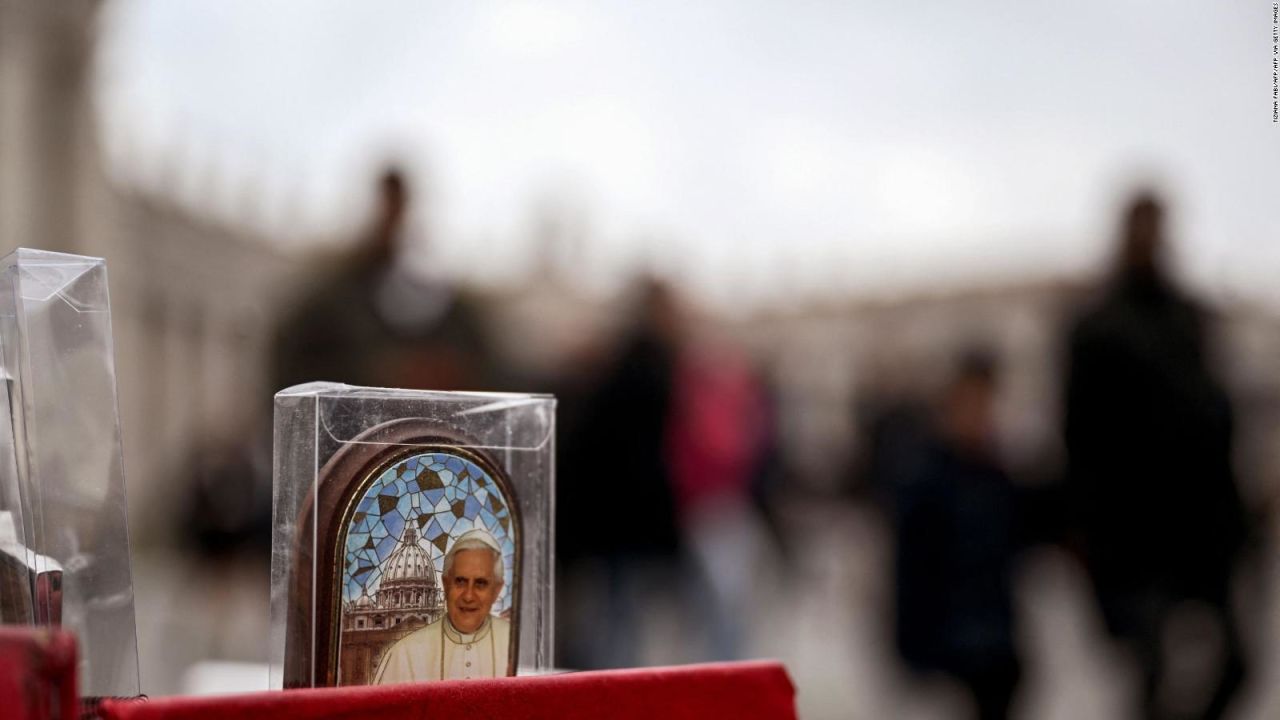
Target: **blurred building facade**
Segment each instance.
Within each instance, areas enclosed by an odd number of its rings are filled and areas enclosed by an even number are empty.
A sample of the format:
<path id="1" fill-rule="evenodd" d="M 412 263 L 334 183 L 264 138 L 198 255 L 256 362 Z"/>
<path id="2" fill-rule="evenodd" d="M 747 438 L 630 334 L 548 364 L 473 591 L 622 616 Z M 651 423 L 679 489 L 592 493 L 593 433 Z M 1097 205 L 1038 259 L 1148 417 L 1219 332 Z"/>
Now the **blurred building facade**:
<path id="1" fill-rule="evenodd" d="M 174 198 L 113 183 L 108 171 L 92 99 L 94 45 L 102 4 L 91 0 L 53 3 L 6 0 L 0 3 L 0 244 L 5 250 L 25 246 L 106 257 L 111 283 L 119 400 L 136 539 L 144 541 L 162 529 L 148 520 L 175 501 L 176 485 L 168 480 L 184 461 L 193 438 L 224 437 L 261 414 L 261 408 L 240 398 L 261 398 L 268 390 L 262 361 L 275 307 L 296 271 L 290 258 L 246 225 L 213 218 L 177 203 Z M 217 177 L 213 168 L 184 166 L 181 153 L 159 170 L 161 188 L 194 181 L 210 184 L 239 182 L 238 178 Z"/>
<path id="2" fill-rule="evenodd" d="M 1044 278 L 1015 285 L 976 287 L 944 293 L 919 293 L 882 301 L 836 304 L 753 320 L 740 329 L 744 339 L 770 362 L 781 397 L 784 441 L 802 476 L 818 484 L 816 489 L 832 489 L 843 480 L 840 471 L 862 451 L 856 444 L 859 409 L 885 393 L 919 399 L 937 391 L 952 358 L 977 342 L 997 349 L 1005 369 L 999 408 L 1003 450 L 1016 467 L 1058 462 L 1062 337 L 1074 313 L 1092 292 L 1093 284 L 1078 278 Z M 1240 416 L 1236 452 L 1245 491 L 1254 502 L 1265 502 L 1280 485 L 1280 379 L 1273 370 L 1280 361 L 1280 318 L 1268 309 L 1240 305 L 1216 308 L 1212 326 L 1220 357 L 1215 357 Z"/>
<path id="3" fill-rule="evenodd" d="M 95 245 L 103 236 L 99 225 L 109 203 L 102 179 L 102 161 L 96 147 L 90 104 L 94 27 L 99 3 L 87 0 L 53 4 L 8 0 L 0 1 L 0 234 L 6 245 L 29 244 L 53 250 L 73 251 Z"/>

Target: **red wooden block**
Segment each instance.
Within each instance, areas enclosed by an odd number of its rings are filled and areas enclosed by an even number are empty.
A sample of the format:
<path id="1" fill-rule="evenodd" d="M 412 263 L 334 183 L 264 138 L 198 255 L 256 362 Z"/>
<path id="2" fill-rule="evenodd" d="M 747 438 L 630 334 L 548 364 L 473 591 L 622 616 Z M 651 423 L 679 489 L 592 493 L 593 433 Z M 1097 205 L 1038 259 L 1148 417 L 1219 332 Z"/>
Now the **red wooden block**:
<path id="1" fill-rule="evenodd" d="M 14 720 L 76 720 L 79 712 L 76 677 L 77 655 L 75 638 L 69 633 L 43 628 L 0 626 L 0 716 Z"/>

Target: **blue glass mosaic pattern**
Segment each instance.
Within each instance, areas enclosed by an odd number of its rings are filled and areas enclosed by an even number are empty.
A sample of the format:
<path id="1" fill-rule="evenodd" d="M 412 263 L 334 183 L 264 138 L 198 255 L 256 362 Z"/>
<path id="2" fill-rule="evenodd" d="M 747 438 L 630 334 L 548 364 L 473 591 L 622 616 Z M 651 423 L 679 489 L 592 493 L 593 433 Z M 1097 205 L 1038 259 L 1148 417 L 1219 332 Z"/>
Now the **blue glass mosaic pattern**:
<path id="1" fill-rule="evenodd" d="M 343 600 L 352 601 L 363 595 L 374 596 L 382 578 L 382 565 L 396 548 L 408 524 L 417 528 L 418 543 L 431 557 L 438 575 L 442 573 L 444 555 L 454 539 L 474 527 L 483 527 L 495 537 L 502 548 L 505 568 L 504 588 L 493 609 L 497 614 L 510 608 L 515 554 L 515 529 L 510 510 L 510 499 L 487 473 L 465 458 L 446 453 L 425 453 L 406 458 L 386 470 L 360 498 L 345 537 L 345 567 L 343 575 Z"/>

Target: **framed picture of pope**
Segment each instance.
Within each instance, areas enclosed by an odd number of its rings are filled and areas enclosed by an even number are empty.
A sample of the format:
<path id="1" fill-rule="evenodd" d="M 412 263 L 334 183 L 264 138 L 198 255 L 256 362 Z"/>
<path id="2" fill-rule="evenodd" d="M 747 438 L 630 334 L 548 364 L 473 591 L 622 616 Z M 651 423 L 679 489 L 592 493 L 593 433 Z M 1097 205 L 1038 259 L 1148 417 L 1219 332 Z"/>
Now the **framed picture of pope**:
<path id="1" fill-rule="evenodd" d="M 338 463 L 327 481 L 350 486 L 333 513 L 334 583 L 317 590 L 330 595 L 331 650 L 325 666 L 331 684 L 344 686 L 495 677 L 515 674 L 518 630 L 520 523 L 510 484 L 497 466 L 474 448 L 437 442 L 391 449 L 356 465 Z"/>

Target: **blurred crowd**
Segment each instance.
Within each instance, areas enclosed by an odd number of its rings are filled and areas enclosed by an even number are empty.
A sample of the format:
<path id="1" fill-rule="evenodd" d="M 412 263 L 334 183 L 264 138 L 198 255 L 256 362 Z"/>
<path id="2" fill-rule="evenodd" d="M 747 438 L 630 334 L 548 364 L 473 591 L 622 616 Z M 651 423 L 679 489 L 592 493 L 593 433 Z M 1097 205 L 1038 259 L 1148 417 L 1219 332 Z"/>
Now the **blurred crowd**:
<path id="1" fill-rule="evenodd" d="M 1245 679 L 1247 662 L 1231 591 L 1236 561 L 1252 533 L 1233 470 L 1231 403 L 1213 362 L 1212 331 L 1203 307 L 1173 282 L 1165 266 L 1161 200 L 1145 192 L 1134 199 L 1123 219 L 1115 267 L 1092 302 L 1080 308 L 1064 339 L 1061 436 L 1065 459 L 1050 486 L 1019 485 L 999 453 L 995 408 L 1001 377 L 999 359 L 983 348 L 959 359 L 950 380 L 930 408 L 916 415 L 903 408 L 887 408 L 874 429 L 867 477 L 891 517 L 896 547 L 896 640 L 902 658 L 914 671 L 945 673 L 966 687 L 981 718 L 1008 718 L 1021 672 L 1013 583 L 1021 550 L 1037 543 L 1059 543 L 1077 559 L 1089 580 L 1108 635 L 1132 654 L 1140 669 L 1141 686 L 1133 717 L 1222 717 Z M 1171 622 L 1179 609 L 1194 603 L 1202 610 L 1220 649 L 1210 668 L 1207 694 L 1184 707 L 1168 707 Z"/>
<path id="2" fill-rule="evenodd" d="M 910 358 L 896 358 L 861 378 L 842 449 L 820 462 L 839 482 L 815 482 L 785 433 L 775 359 L 704 316 L 674 286 L 655 277 L 637 279 L 628 308 L 602 333 L 567 349 L 554 371 L 531 371 L 504 361 L 485 325 L 485 300 L 439 279 L 428 282 L 405 272 L 400 252 L 413 184 L 394 168 L 378 180 L 378 201 L 368 231 L 352 251 L 301 293 L 278 327 L 271 373 L 279 388 L 317 378 L 388 387 L 512 389 L 555 393 L 560 401 L 557 487 L 557 665 L 582 669 L 785 654 L 766 639 L 800 621 L 798 598 L 813 581 L 803 559 L 825 533 L 805 530 L 808 523 L 866 521 L 883 530 L 889 555 L 880 579 L 890 588 L 875 611 L 907 686 L 940 683 L 954 690 L 939 712 L 944 717 L 1017 717 L 1020 686 L 1030 664 L 1018 602 L 1020 567 L 1036 549 L 1055 548 L 1082 572 L 1102 631 L 1096 639 L 1136 669 L 1123 717 L 1223 717 L 1247 686 L 1252 655 L 1240 613 L 1236 572 L 1263 542 L 1264 507 L 1248 507 L 1239 488 L 1233 446 L 1237 421 L 1223 371 L 1214 312 L 1178 283 L 1168 268 L 1162 198 L 1149 190 L 1135 194 L 1119 220 L 1111 273 L 1071 297 L 1057 321 L 1056 400 L 1032 411 L 1053 437 L 1036 452 L 1010 453 L 1000 408 L 1008 374 L 1008 349 L 982 333 L 926 348 L 940 373 L 912 375 Z M 191 494 L 187 533 L 209 557 L 261 552 L 269 525 L 269 466 L 248 460 L 266 452 L 265 422 L 238 449 L 207 455 Z M 819 658 L 854 638 L 833 634 L 811 651 Z M 830 505 L 861 507 L 866 513 L 843 516 L 807 510 Z M 259 501 L 228 501 L 233 486 Z M 1179 658 L 1189 652 L 1205 660 L 1190 665 Z"/>

